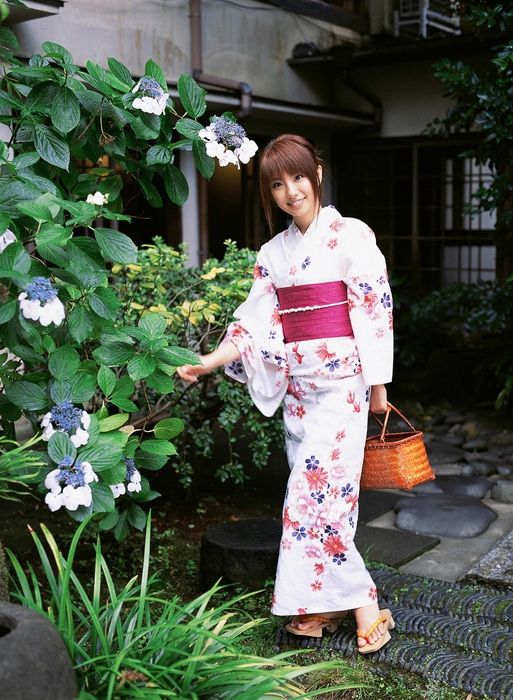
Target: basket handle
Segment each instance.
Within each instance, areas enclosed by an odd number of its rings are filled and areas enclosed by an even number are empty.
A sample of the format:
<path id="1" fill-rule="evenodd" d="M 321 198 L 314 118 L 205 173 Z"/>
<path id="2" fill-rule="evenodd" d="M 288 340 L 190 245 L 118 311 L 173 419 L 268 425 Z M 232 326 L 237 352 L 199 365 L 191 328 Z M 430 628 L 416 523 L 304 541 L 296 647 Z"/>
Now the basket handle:
<path id="1" fill-rule="evenodd" d="M 396 412 L 413 432 L 415 432 L 415 428 L 407 418 L 393 405 L 387 401 L 387 408 L 386 412 L 385 417 L 382 422 L 375 414 L 372 414 L 374 418 L 379 424 L 382 428 L 380 439 L 382 441 L 384 441 L 387 430 L 387 427 L 390 414 L 392 410 Z"/>

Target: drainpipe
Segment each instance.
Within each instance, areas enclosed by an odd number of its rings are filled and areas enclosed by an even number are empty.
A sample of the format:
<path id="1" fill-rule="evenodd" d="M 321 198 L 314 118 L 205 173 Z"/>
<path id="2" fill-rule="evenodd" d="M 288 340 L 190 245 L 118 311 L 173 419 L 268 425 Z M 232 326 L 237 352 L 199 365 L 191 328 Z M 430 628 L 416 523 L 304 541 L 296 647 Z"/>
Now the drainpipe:
<path id="1" fill-rule="evenodd" d="M 240 94 L 240 106 L 237 115 L 238 119 L 243 119 L 251 114 L 252 102 L 252 88 L 248 83 L 235 81 L 217 76 L 210 75 L 203 72 L 202 61 L 202 31 L 201 0 L 189 0 L 190 20 L 191 52 L 192 76 L 197 82 L 212 86 L 234 91 Z"/>

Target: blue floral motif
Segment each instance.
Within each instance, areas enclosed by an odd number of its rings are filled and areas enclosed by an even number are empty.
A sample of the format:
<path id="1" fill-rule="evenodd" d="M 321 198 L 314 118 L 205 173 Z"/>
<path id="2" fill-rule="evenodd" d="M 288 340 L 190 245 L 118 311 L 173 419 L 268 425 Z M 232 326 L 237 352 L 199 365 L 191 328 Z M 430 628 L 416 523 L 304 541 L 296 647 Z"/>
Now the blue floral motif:
<path id="1" fill-rule="evenodd" d="M 235 374 L 242 374 L 244 370 L 243 371 L 243 366 L 242 362 L 238 361 L 234 361 L 228 365 L 228 369 L 232 371 Z"/>
<path id="2" fill-rule="evenodd" d="M 276 354 L 274 357 L 276 363 L 280 366 L 284 363 L 286 362 L 286 358 L 284 358 L 280 355 Z"/>
<path id="3" fill-rule="evenodd" d="M 345 497 L 355 490 L 354 489 L 349 482 L 348 484 L 347 482 L 346 486 L 341 487 L 341 496 L 344 497 Z"/>
<path id="4" fill-rule="evenodd" d="M 269 339 L 272 340 L 276 339 L 276 331 L 272 330 L 269 334 Z"/>
<path id="5" fill-rule="evenodd" d="M 337 553 L 333 558 L 333 562 L 337 564 L 337 565 L 341 565 L 342 562 L 346 562 L 347 561 L 346 557 L 344 553 Z"/>
<path id="6" fill-rule="evenodd" d="M 330 372 L 334 372 L 335 370 L 340 368 L 340 359 L 336 358 L 329 361 L 329 362 L 325 364 L 325 367 L 329 369 Z"/>
<path id="7" fill-rule="evenodd" d="M 261 277 L 265 277 L 269 276 L 269 271 L 262 265 L 258 265 L 258 269 L 260 273 Z"/>
<path id="8" fill-rule="evenodd" d="M 365 394 L 365 401 L 368 402 L 370 401 L 370 393 L 371 393 L 369 388 L 367 388 Z"/>
<path id="9" fill-rule="evenodd" d="M 315 500 L 316 500 L 318 504 L 322 504 L 325 498 L 325 494 L 319 491 L 315 491 L 317 492 L 311 492 L 311 497 Z"/>
<path id="10" fill-rule="evenodd" d="M 329 536 L 330 535 L 336 535 L 338 534 L 338 530 L 334 528 L 330 525 L 326 525 L 324 530 L 325 534 Z"/>
<path id="11" fill-rule="evenodd" d="M 308 257 L 306 257 L 301 266 L 304 271 L 311 263 L 311 259 L 309 255 Z"/>
<path id="12" fill-rule="evenodd" d="M 263 357 L 264 360 L 268 361 L 271 357 L 271 352 L 267 350 L 262 350 L 261 353 Z"/>
<path id="13" fill-rule="evenodd" d="M 354 524 L 354 520 L 352 516 L 351 515 L 348 519 L 349 524 L 354 530 L 355 525 Z"/>
<path id="14" fill-rule="evenodd" d="M 294 530 L 292 534 L 293 537 L 297 539 L 298 543 L 299 542 L 304 538 L 306 539 L 306 528 L 304 527 L 298 527 L 300 528 Z"/>
<path id="15" fill-rule="evenodd" d="M 305 462 L 307 466 L 307 470 L 316 470 L 320 464 L 319 460 L 315 458 L 315 455 L 311 455 L 310 458 L 305 459 Z"/>
<path id="16" fill-rule="evenodd" d="M 392 304 L 391 295 L 386 292 L 385 292 L 382 297 L 380 301 L 384 308 L 391 308 Z"/>
<path id="17" fill-rule="evenodd" d="M 367 283 L 359 283 L 359 286 L 364 294 L 366 295 L 368 294 L 372 291 L 372 287 Z"/>

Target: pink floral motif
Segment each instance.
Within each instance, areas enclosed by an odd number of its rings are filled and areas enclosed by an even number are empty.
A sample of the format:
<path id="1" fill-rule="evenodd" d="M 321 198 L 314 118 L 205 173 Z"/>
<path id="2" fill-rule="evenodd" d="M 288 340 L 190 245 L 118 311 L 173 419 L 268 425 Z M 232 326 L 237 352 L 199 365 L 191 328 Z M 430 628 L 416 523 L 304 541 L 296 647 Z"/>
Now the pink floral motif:
<path id="1" fill-rule="evenodd" d="M 309 528 L 307 532 L 307 535 L 309 539 L 319 539 L 320 536 L 319 531 L 317 528 Z"/>
<path id="2" fill-rule="evenodd" d="M 313 545 L 307 545 L 305 548 L 305 555 L 309 558 L 317 558 L 317 559 L 322 557 L 322 552 L 320 548 L 320 547 Z"/>
<path id="3" fill-rule="evenodd" d="M 283 525 L 284 529 L 295 529 L 299 528 L 300 524 L 299 521 L 292 520 L 290 517 L 289 512 L 289 508 L 285 506 L 284 510 L 283 519 Z"/>
<path id="4" fill-rule="evenodd" d="M 253 270 L 253 280 L 260 279 L 263 277 L 261 269 L 261 266 L 258 265 L 258 263 L 255 263 Z"/>
<path id="5" fill-rule="evenodd" d="M 388 326 L 389 330 L 393 330 L 393 315 L 392 311 L 388 311 Z"/>
<path id="6" fill-rule="evenodd" d="M 300 419 L 302 419 L 304 416 L 306 412 L 305 409 L 302 404 L 299 404 L 296 409 L 295 415 Z"/>
<path id="7" fill-rule="evenodd" d="M 313 490 L 321 490 L 327 485 L 328 481 L 328 472 L 320 466 L 318 469 L 306 471 L 305 473 L 309 486 Z"/>
<path id="8" fill-rule="evenodd" d="M 281 545 L 282 549 L 286 550 L 290 550 L 292 546 L 292 545 L 291 541 L 287 539 L 283 539 L 281 543 Z"/>
<path id="9" fill-rule="evenodd" d="M 286 405 L 287 415 L 291 417 L 295 417 L 296 415 L 296 408 L 295 404 L 291 403 L 287 404 Z"/>
<path id="10" fill-rule="evenodd" d="M 318 580 L 317 580 L 310 584 L 312 591 L 316 592 L 321 590 L 322 588 L 322 582 Z"/>
<path id="11" fill-rule="evenodd" d="M 330 456 L 330 460 L 335 461 L 338 459 L 339 459 L 341 452 L 340 448 L 336 448 L 331 452 Z"/>
<path id="12" fill-rule="evenodd" d="M 345 501 L 346 503 L 351 505 L 350 512 L 352 512 L 356 509 L 358 502 L 358 494 L 351 494 L 346 497 Z"/>
<path id="13" fill-rule="evenodd" d="M 304 354 L 300 354 L 298 350 L 299 346 L 299 342 L 297 342 L 292 346 L 292 351 L 298 364 L 302 364 L 303 358 L 304 358 Z"/>
<path id="14" fill-rule="evenodd" d="M 332 238 L 327 242 L 327 246 L 328 248 L 333 249 L 338 245 L 338 241 L 336 238 Z"/>
<path id="15" fill-rule="evenodd" d="M 342 219 L 338 218 L 337 217 L 330 225 L 330 229 L 333 231 L 338 233 L 344 226 L 344 223 Z"/>
<path id="16" fill-rule="evenodd" d="M 380 339 L 384 337 L 385 336 L 385 332 L 383 328 L 378 328 L 375 334 L 376 338 Z"/>
<path id="17" fill-rule="evenodd" d="M 341 479 L 345 478 L 348 472 L 348 468 L 345 466 L 338 464 L 332 468 L 331 473 L 334 479 Z"/>
<path id="18" fill-rule="evenodd" d="M 299 401 L 301 401 L 307 392 L 303 389 L 301 385 L 298 381 L 292 379 L 288 381 L 287 394 L 292 396 Z"/>
<path id="19" fill-rule="evenodd" d="M 298 608 L 297 611 L 299 615 L 303 615 L 307 614 L 307 608 Z"/>
<path id="20" fill-rule="evenodd" d="M 367 226 L 361 230 L 361 236 L 362 240 L 365 240 L 375 236 L 375 235 L 371 228 Z"/>
<path id="21" fill-rule="evenodd" d="M 313 391 L 318 391 L 318 386 L 313 382 L 309 382 L 308 385 L 309 388 Z"/>
<path id="22" fill-rule="evenodd" d="M 314 570 L 317 576 L 321 576 L 324 573 L 325 569 L 325 565 L 321 563 L 316 563 L 314 566 Z"/>
<path id="23" fill-rule="evenodd" d="M 279 313 L 278 307 L 276 307 L 273 312 L 271 316 L 271 321 L 272 325 L 279 325 L 283 322 Z"/>
<path id="24" fill-rule="evenodd" d="M 360 402 L 357 402 L 355 398 L 355 394 L 354 392 L 348 391 L 347 402 L 348 403 L 353 405 L 353 411 L 359 413 L 361 410 Z"/>
<path id="25" fill-rule="evenodd" d="M 317 346 L 315 353 L 320 360 L 323 361 L 331 359 L 336 357 L 336 353 L 329 352 L 326 341 Z"/>
<path id="26" fill-rule="evenodd" d="M 342 431 L 337 432 L 336 436 L 336 440 L 337 442 L 341 442 L 346 436 L 346 434 L 344 430 L 340 430 Z"/>
<path id="27" fill-rule="evenodd" d="M 373 601 L 377 599 L 377 588 L 374 586 L 369 588 L 368 597 L 370 597 Z"/>
<path id="28" fill-rule="evenodd" d="M 293 276 L 292 277 L 296 276 L 297 272 L 297 270 L 296 266 L 292 266 L 289 271 L 289 276 Z"/>
<path id="29" fill-rule="evenodd" d="M 331 534 L 325 540 L 323 544 L 323 548 L 326 554 L 333 556 L 337 554 L 348 550 L 344 544 L 340 536 Z"/>

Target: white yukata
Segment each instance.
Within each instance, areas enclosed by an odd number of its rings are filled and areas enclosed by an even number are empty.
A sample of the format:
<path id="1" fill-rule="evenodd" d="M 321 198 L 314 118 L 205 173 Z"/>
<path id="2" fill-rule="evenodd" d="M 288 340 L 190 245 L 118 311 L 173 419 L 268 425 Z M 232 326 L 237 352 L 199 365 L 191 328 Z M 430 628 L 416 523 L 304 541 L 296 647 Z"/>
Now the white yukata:
<path id="1" fill-rule="evenodd" d="M 235 322 L 229 326 L 226 339 L 234 343 L 241 354 L 241 359 L 225 366 L 228 376 L 246 384 L 254 403 L 264 415 L 272 416 L 283 400 L 285 436 L 290 473 L 283 510 L 283 528 L 272 610 L 278 616 L 348 610 L 363 606 L 377 600 L 376 588 L 353 542 L 357 522 L 359 485 L 367 426 L 370 386 L 391 382 L 393 357 L 392 302 L 384 258 L 376 244 L 374 235 L 367 225 L 356 219 L 342 217 L 334 207 L 323 208 L 303 235 L 293 223 L 261 248 L 255 266 L 254 283 L 246 301 L 235 311 Z M 284 343 L 276 288 L 340 280 L 347 284 L 348 306 L 354 336 L 319 339 Z"/>

